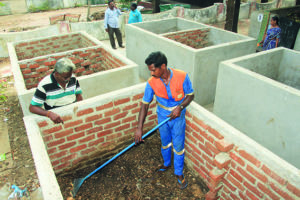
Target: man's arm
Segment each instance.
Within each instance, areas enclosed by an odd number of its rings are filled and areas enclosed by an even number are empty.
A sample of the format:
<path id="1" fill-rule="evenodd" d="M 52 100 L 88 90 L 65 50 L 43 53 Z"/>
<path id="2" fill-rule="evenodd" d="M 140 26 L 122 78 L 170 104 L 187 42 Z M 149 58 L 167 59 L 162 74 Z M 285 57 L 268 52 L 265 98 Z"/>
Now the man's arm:
<path id="1" fill-rule="evenodd" d="M 137 128 L 134 136 L 135 144 L 140 144 L 138 143 L 143 142 L 142 138 L 143 128 L 144 122 L 148 112 L 149 106 L 149 104 L 142 103 L 139 114 L 138 121 L 138 126 Z"/>
<path id="2" fill-rule="evenodd" d="M 29 109 L 31 113 L 37 114 L 43 116 L 49 117 L 53 122 L 57 124 L 58 123 L 63 123 L 63 121 L 61 117 L 55 113 L 51 112 L 52 111 L 47 111 L 41 107 L 32 105 L 33 104 L 30 104 Z"/>
<path id="3" fill-rule="evenodd" d="M 107 32 L 108 32 L 108 28 L 107 23 L 108 25 L 108 18 L 107 9 L 105 12 L 104 23 L 104 27 L 106 31 Z"/>
<path id="4" fill-rule="evenodd" d="M 82 94 L 76 94 L 76 102 L 82 101 L 83 99 Z"/>
<path id="5" fill-rule="evenodd" d="M 181 115 L 181 111 L 185 108 L 192 102 L 194 98 L 194 94 L 190 94 L 192 95 L 187 95 L 183 102 L 172 111 L 170 115 L 167 116 L 170 117 L 172 119 L 174 119 L 180 116 Z M 184 108 L 181 108 L 182 107 Z"/>

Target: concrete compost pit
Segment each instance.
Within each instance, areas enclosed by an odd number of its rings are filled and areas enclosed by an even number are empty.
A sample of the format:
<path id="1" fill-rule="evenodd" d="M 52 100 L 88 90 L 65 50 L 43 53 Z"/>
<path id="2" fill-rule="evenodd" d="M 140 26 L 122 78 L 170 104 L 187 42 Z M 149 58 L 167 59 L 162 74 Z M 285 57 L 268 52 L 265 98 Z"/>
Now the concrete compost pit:
<path id="1" fill-rule="evenodd" d="M 84 32 L 79 32 L 74 35 L 80 35 L 95 44 L 94 46 L 75 49 L 58 53 L 51 54 L 23 60 L 19 61 L 15 47 L 16 43 L 8 43 L 9 54 L 12 66 L 12 71 L 14 75 L 15 85 L 24 115 L 30 114 L 28 109 L 31 99 L 40 80 L 47 75 L 51 73 L 57 60 L 64 57 L 70 58 L 76 66 L 74 73 L 77 76 L 83 91 L 83 95 L 84 99 L 89 98 L 108 92 L 133 85 L 141 82 L 141 81 L 138 75 L 138 69 L 137 65 L 118 53 L 108 48 L 101 42 Z M 21 42 L 30 44 L 30 41 L 25 41 Z M 63 35 L 58 37 L 69 36 L 67 35 Z M 38 41 L 46 40 L 44 39 L 39 39 Z M 75 34 L 69 34 L 72 36 Z M 116 85 L 116 80 L 118 81 Z"/>
<path id="2" fill-rule="evenodd" d="M 243 132 L 248 136 L 262 145 L 291 164 L 300 169 L 300 158 L 299 145 L 300 137 L 299 132 L 300 126 L 298 122 L 300 115 L 300 67 L 299 62 L 300 56 L 299 52 L 282 48 L 276 48 L 276 49 L 246 56 L 221 63 L 219 72 L 215 103 L 213 111 L 217 115 Z"/>
<path id="3" fill-rule="evenodd" d="M 148 70 L 145 66 L 144 60 L 151 52 L 159 50 L 166 54 L 168 61 L 168 66 L 186 71 L 189 75 L 195 91 L 195 101 L 199 104 L 204 106 L 214 102 L 219 63 L 225 60 L 249 54 L 255 52 L 256 46 L 256 40 L 252 38 L 220 29 L 200 23 L 179 18 L 172 18 L 168 19 L 126 25 L 125 30 L 126 34 L 126 53 L 127 57 L 135 62 L 139 65 L 139 76 L 146 80 L 150 77 Z M 135 38 L 143 38 L 142 42 Z"/>
<path id="4" fill-rule="evenodd" d="M 19 61 L 22 60 L 29 59 L 40 56 L 56 53 L 62 52 L 70 50 L 89 47 L 94 46 L 97 44 L 91 40 L 83 34 L 81 33 L 71 33 L 69 34 L 64 34 L 50 37 L 44 38 L 35 39 L 27 41 L 23 41 L 14 43 L 15 50 Z"/>

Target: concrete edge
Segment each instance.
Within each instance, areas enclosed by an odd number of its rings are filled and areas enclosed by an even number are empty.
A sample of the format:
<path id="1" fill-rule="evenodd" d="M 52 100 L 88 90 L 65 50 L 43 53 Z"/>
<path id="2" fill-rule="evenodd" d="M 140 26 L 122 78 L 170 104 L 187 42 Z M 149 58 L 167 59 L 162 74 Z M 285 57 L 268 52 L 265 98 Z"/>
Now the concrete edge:
<path id="1" fill-rule="evenodd" d="M 33 117 L 28 116 L 23 118 L 25 125 L 30 146 L 33 157 L 34 158 L 35 166 L 39 180 L 41 186 L 44 199 L 45 200 L 63 200 L 63 196 L 62 195 L 55 175 L 47 152 L 45 148 L 43 140 L 38 127 Z"/>
<path id="2" fill-rule="evenodd" d="M 212 127 L 220 132 L 224 136 L 226 140 L 232 142 L 240 148 L 245 150 L 257 158 L 264 163 L 271 169 L 275 171 L 278 175 L 287 179 L 291 183 L 295 185 L 300 185 L 300 170 L 276 155 L 247 136 L 227 123 L 217 116 L 204 108 L 198 104 L 193 101 L 187 109 L 190 113 L 200 119 L 205 119 L 205 123 L 212 125 Z"/>

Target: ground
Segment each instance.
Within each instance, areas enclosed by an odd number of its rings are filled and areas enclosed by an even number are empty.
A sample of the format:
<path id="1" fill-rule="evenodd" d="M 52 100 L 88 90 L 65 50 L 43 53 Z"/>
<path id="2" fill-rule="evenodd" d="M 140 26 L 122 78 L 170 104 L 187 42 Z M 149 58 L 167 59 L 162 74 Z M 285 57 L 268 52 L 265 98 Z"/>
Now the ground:
<path id="1" fill-rule="evenodd" d="M 84 182 L 76 196 L 76 200 L 101 199 L 146 199 L 205 199 L 204 195 L 208 190 L 204 183 L 199 178 L 195 177 L 189 169 L 185 166 L 184 174 L 186 179 L 189 183 L 189 185 L 186 189 L 182 190 L 178 188 L 176 176 L 174 174 L 174 169 L 170 168 L 165 172 L 156 172 L 156 169 L 163 163 L 160 152 L 161 145 L 160 142 L 159 133 L 155 132 L 150 137 L 146 139 L 144 144 L 134 147 L 92 176 Z M 61 175 L 57 178 L 63 193 L 64 198 L 71 197 L 72 185 L 72 181 L 77 178 L 83 178 L 102 164 L 104 161 L 95 164 L 84 169 L 67 175 Z"/>

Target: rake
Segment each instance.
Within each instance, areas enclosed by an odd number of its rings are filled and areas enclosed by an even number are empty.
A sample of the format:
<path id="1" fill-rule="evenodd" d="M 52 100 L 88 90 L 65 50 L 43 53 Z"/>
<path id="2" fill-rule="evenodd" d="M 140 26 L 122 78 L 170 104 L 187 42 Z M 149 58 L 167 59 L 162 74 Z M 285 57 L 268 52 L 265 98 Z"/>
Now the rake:
<path id="1" fill-rule="evenodd" d="M 83 178 L 79 178 L 74 180 L 73 183 L 73 192 L 72 190 L 73 197 L 75 197 L 80 188 L 84 181 L 93 175 L 101 169 L 103 168 L 118 157 L 131 148 L 136 144 L 134 142 L 120 152 L 103 164 L 99 167 Z M 143 134 L 142 139 L 146 138 L 149 135 L 157 129 L 168 121 L 169 121 L 170 118 L 168 118 L 166 119 L 156 126 L 151 130 L 144 135 Z"/>

